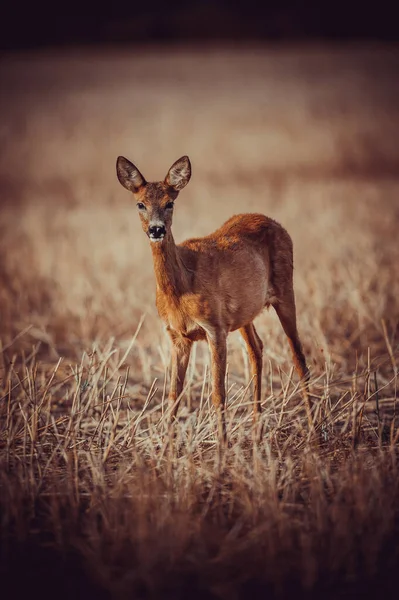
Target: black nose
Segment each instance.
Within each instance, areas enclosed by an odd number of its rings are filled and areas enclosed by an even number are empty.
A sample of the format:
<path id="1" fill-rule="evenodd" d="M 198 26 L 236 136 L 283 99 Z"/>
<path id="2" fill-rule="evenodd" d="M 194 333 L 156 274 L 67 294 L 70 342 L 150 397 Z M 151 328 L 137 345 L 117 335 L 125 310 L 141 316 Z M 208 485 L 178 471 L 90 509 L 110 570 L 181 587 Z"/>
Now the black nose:
<path id="1" fill-rule="evenodd" d="M 155 239 L 159 239 L 165 236 L 166 232 L 166 230 L 164 226 L 153 226 L 149 227 L 149 235 L 150 237 Z"/>

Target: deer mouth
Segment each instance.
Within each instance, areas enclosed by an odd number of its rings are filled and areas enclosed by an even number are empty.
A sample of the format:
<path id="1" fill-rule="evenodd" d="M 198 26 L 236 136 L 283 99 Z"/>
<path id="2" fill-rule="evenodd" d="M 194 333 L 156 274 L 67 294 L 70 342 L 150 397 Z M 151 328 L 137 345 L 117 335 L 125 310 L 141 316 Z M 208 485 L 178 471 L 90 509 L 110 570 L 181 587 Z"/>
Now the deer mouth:
<path id="1" fill-rule="evenodd" d="M 161 242 L 164 238 L 166 234 L 166 231 L 165 226 L 161 225 L 162 226 L 151 226 L 148 231 L 148 236 L 152 242 Z"/>

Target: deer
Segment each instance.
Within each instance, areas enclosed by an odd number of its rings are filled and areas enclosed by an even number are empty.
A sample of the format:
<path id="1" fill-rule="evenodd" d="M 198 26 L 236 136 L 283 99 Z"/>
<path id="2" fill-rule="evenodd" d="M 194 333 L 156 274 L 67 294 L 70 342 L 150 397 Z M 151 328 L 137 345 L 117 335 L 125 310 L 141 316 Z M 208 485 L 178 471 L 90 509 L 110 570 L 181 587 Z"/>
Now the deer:
<path id="1" fill-rule="evenodd" d="M 275 309 L 291 348 L 294 365 L 299 376 L 309 425 L 312 421 L 308 390 L 309 373 L 297 329 L 295 297 L 293 286 L 293 243 L 287 231 L 276 221 L 262 214 L 251 213 L 232 216 L 216 231 L 206 236 L 190 239 L 176 245 L 172 232 L 172 223 L 175 201 L 191 179 L 192 169 L 188 156 L 183 156 L 172 164 L 163 182 L 147 182 L 137 167 L 125 157 L 119 156 L 115 167 L 120 184 L 133 194 L 143 229 L 150 241 L 156 284 L 156 306 L 171 341 L 171 372 L 168 398 L 171 421 L 176 419 L 193 342 L 206 340 L 209 346 L 211 358 L 212 401 L 218 416 L 218 431 L 221 439 L 226 440 L 225 414 L 226 392 L 225 382 L 227 354 L 227 335 L 238 329 L 248 350 L 253 385 L 253 406 L 254 424 L 258 422 L 261 411 L 261 389 L 263 344 L 252 322 L 263 310 L 271 306 Z"/>

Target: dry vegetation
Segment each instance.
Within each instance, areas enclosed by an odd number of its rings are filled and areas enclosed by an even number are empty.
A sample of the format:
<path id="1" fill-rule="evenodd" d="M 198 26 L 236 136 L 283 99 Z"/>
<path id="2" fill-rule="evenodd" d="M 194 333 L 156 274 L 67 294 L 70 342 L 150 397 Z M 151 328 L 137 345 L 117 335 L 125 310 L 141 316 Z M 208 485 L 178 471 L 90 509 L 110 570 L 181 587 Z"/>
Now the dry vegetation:
<path id="1" fill-rule="evenodd" d="M 399 425 L 396 415 L 399 326 L 399 201 L 399 96 L 397 48 L 250 49 L 209 52 L 137 51 L 102 54 L 88 51 L 54 55 L 5 57 L 1 63 L 0 148 L 1 219 L 0 306 L 1 371 L 0 438 L 1 578 L 10 599 L 35 590 L 46 597 L 151 598 L 230 598 L 295 596 L 330 597 L 370 592 L 388 596 L 399 565 L 399 483 L 397 472 Z M 252 443 L 248 362 L 237 334 L 229 340 L 228 411 L 229 447 L 222 457 L 217 451 L 215 420 L 209 398 L 209 360 L 206 346 L 198 345 L 191 362 L 174 445 L 169 442 L 165 397 L 170 347 L 154 307 L 154 286 L 150 250 L 130 200 L 115 178 L 115 158 L 120 153 L 132 158 L 149 179 L 160 179 L 175 159 L 188 153 L 193 163 L 193 179 L 177 202 L 174 224 L 175 240 L 208 233 L 236 212 L 260 211 L 280 221 L 293 236 L 296 265 L 295 280 L 300 333 L 311 368 L 317 435 L 310 441 L 286 341 L 273 311 L 260 315 L 257 328 L 264 342 L 264 437 L 259 447 Z"/>

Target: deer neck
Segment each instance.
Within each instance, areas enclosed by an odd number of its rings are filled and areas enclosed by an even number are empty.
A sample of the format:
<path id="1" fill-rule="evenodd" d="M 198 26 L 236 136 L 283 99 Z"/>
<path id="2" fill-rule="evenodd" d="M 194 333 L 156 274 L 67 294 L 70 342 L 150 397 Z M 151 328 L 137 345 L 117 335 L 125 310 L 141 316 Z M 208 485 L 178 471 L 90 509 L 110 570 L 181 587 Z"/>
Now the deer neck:
<path id="1" fill-rule="evenodd" d="M 152 243 L 151 246 L 153 258 L 154 268 L 157 286 L 157 291 L 167 296 L 170 302 L 177 301 L 182 294 L 186 291 L 188 282 L 186 270 L 179 256 L 178 250 L 170 230 L 162 243 Z"/>

